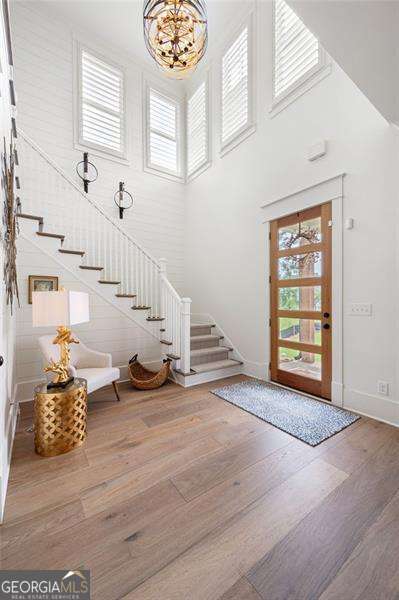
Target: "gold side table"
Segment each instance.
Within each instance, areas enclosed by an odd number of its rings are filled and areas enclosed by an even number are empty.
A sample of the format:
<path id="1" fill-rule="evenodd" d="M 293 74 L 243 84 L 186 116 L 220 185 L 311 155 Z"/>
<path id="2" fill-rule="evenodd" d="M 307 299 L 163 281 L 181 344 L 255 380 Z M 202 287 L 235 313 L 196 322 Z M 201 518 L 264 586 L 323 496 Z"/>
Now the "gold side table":
<path id="1" fill-rule="evenodd" d="M 35 388 L 34 417 L 34 433 L 35 450 L 40 456 L 49 457 L 66 453 L 83 444 L 87 434 L 86 424 L 87 418 L 87 383 L 85 379 L 75 378 L 75 380 L 64 389 L 57 387 L 48 390 L 46 383 L 39 385 Z"/>

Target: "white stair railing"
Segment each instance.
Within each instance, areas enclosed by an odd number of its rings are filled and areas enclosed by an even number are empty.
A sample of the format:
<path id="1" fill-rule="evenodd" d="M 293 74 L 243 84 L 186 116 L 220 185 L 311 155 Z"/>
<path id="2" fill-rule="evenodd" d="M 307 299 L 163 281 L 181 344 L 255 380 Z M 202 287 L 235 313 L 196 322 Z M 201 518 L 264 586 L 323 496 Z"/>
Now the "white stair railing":
<path id="1" fill-rule="evenodd" d="M 150 307 L 148 315 L 152 318 L 164 318 L 161 328 L 165 330 L 160 337 L 171 342 L 167 353 L 180 357 L 180 366 L 185 373 L 190 371 L 190 330 L 186 299 L 182 300 L 166 276 L 165 260 L 157 260 L 125 231 L 92 197 L 82 191 L 76 183 L 32 140 L 19 129 L 18 142 L 18 150 L 22 188 L 21 192 L 22 212 L 44 217 L 44 231 L 66 235 L 63 248 L 85 252 L 84 265 L 104 267 L 99 276 L 100 280 L 120 282 L 119 294 L 136 294 L 133 304 L 139 307 Z"/>

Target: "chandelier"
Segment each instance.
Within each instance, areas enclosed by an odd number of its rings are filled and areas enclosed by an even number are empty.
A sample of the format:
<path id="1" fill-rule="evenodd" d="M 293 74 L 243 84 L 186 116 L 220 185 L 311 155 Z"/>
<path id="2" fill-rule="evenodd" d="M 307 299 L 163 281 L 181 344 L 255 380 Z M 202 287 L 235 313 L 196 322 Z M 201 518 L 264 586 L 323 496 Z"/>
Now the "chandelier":
<path id="1" fill-rule="evenodd" d="M 143 17 L 145 43 L 149 52 L 156 62 L 168 75 L 177 79 L 181 79 L 193 71 L 205 53 L 207 42 L 207 22 L 205 5 L 202 0 L 145 0 Z"/>

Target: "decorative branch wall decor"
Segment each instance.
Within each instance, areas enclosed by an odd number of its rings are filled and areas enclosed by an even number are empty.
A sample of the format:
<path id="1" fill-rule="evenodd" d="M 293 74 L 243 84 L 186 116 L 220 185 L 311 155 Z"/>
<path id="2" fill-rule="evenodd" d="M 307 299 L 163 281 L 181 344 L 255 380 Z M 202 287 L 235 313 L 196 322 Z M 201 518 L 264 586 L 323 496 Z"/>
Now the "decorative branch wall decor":
<path id="1" fill-rule="evenodd" d="M 6 301 L 10 308 L 12 313 L 14 297 L 17 299 L 19 305 L 19 296 L 16 265 L 17 250 L 16 243 L 17 236 L 19 232 L 17 219 L 17 215 L 20 209 L 20 203 L 18 198 L 15 198 L 14 192 L 15 180 L 15 159 L 14 138 L 11 132 L 11 139 L 9 149 L 9 154 L 7 154 L 6 141 L 4 137 L 4 148 L 1 159 L 2 173 L 2 185 L 4 197 L 3 220 L 3 229 L 1 237 L 4 250 L 4 260 L 3 275 L 6 291 Z"/>
<path id="2" fill-rule="evenodd" d="M 76 167 L 76 171 L 79 177 L 82 179 L 84 191 L 87 193 L 88 191 L 89 184 L 95 181 L 98 177 L 98 171 L 94 164 L 89 161 L 88 154 L 87 152 L 83 152 L 83 160 L 78 163 Z"/>
<path id="3" fill-rule="evenodd" d="M 114 203 L 118 206 L 119 210 L 119 215 L 120 219 L 123 219 L 123 215 L 124 211 L 132 207 L 133 203 L 133 198 L 131 194 L 125 189 L 124 185 L 125 186 L 124 182 L 119 182 L 119 187 L 118 191 L 114 194 Z"/>

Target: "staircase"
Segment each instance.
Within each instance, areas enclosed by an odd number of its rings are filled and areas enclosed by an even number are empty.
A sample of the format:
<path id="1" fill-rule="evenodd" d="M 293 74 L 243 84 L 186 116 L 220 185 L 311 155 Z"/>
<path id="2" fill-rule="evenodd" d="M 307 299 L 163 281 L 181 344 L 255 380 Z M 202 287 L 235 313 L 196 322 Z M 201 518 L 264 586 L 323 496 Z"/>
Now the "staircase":
<path id="1" fill-rule="evenodd" d="M 242 361 L 236 358 L 231 358 L 230 355 L 236 356 L 233 348 L 223 344 L 224 336 L 218 333 L 218 329 L 215 324 L 207 323 L 199 323 L 190 325 L 190 372 L 185 374 L 179 369 L 175 369 L 175 379 L 180 383 L 186 387 L 238 374 L 242 372 Z"/>
<path id="2" fill-rule="evenodd" d="M 18 147 L 22 185 L 21 189 L 23 213 L 19 215 L 20 234 L 70 272 L 84 284 L 159 341 L 161 356 L 171 358 L 173 362 L 173 376 L 180 385 L 188 386 L 240 373 L 242 362 L 238 359 L 232 347 L 223 345 L 223 335 L 219 334 L 215 324 L 205 323 L 192 324 L 190 311 L 191 299 L 181 298 L 168 279 L 165 259 L 156 260 L 96 203 L 94 199 L 84 192 L 27 136 L 19 130 Z"/>

